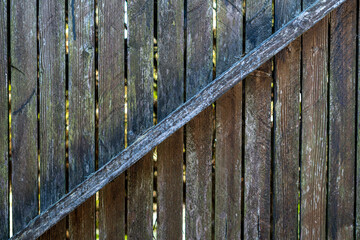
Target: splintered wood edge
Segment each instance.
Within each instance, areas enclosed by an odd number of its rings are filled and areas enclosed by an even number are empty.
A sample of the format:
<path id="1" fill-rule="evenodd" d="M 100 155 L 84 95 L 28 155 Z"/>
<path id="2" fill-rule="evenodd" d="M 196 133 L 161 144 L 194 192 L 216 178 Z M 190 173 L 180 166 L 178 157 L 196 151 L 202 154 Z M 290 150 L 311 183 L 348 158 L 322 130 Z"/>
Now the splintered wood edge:
<path id="1" fill-rule="evenodd" d="M 11 239 L 34 239 L 40 236 L 81 204 L 139 160 L 155 147 L 179 129 L 239 82 L 309 29 L 333 10 L 334 10 L 347 0 L 319 0 L 312 5 L 275 33 L 218 77 L 193 97 L 184 103 L 167 117 L 155 126 L 149 129 L 132 144 L 120 153 L 101 168 L 92 174 L 83 182 L 41 214 L 36 217 L 21 231 L 14 235 Z"/>

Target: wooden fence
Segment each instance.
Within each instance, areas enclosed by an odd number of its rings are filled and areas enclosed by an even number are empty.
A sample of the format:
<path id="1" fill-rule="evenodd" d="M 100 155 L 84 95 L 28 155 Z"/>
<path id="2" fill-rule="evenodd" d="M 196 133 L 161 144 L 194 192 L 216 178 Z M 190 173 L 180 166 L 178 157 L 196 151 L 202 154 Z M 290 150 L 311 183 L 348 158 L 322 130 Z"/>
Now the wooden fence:
<path id="1" fill-rule="evenodd" d="M 46 232 L 40 239 L 296 239 L 360 239 L 360 151 L 359 64 L 359 0 L 348 0 L 238 84 L 114 180 Z M 6 239 L 23 230 L 32 220 L 74 189 L 124 149 L 138 141 L 149 128 L 161 121 L 277 31 L 311 5 L 315 0 L 26 0 L 0 0 L 0 239 Z"/>

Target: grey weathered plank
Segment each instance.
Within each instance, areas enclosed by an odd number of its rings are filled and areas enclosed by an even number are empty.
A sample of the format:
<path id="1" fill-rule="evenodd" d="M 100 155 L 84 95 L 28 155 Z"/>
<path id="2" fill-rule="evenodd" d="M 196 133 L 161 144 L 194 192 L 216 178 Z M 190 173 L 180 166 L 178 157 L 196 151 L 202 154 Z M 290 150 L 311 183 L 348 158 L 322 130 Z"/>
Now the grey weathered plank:
<path id="1" fill-rule="evenodd" d="M 323 18 L 331 11 L 335 9 L 347 0 L 321 0 L 299 15 L 239 61 L 201 90 L 155 126 L 149 129 L 127 148 L 90 176 L 42 214 L 34 219 L 21 231 L 14 235 L 12 239 L 25 239 L 37 237 L 93 195 L 108 183 L 118 176 L 172 134 L 178 130 L 226 92 L 233 87 L 248 75 L 284 48 L 307 30 L 313 26 Z"/>
<path id="2" fill-rule="evenodd" d="M 8 91 L 8 56 L 8 21 L 7 0 L 1 0 L 0 3 L 0 68 L 0 135 L 0 219 L 3 219 L 0 223 L 0 239 L 7 239 L 9 236 L 9 187 L 8 180 L 9 176 L 8 161 L 9 140 L 8 135 L 9 121 L 8 102 L 9 98 Z"/>
<path id="3" fill-rule="evenodd" d="M 357 0 L 348 0 L 345 4 L 331 13 L 330 24 L 330 77 L 329 86 L 330 90 L 329 103 L 330 107 L 329 111 L 329 165 L 327 226 L 327 235 L 328 239 L 354 239 L 355 206 L 354 204 L 355 198 L 354 194 L 355 188 L 355 154 L 356 138 L 355 140 L 356 126 L 355 120 L 356 112 L 355 108 L 356 104 L 356 43 L 357 35 L 356 31 L 357 21 Z"/>
<path id="4" fill-rule="evenodd" d="M 69 11 L 69 85 L 68 93 L 69 99 L 69 190 L 71 190 L 87 178 L 95 169 L 95 60 L 95 54 L 94 1 L 87 1 L 83 0 L 79 1 L 71 0 L 68 7 Z M 71 214 L 69 218 L 69 231 L 71 239 L 95 239 L 95 197 L 88 200 Z"/>
<path id="5" fill-rule="evenodd" d="M 99 22 L 98 29 L 98 62 L 99 84 L 98 92 L 99 98 L 99 167 L 101 167 L 119 152 L 124 149 L 125 144 L 124 127 L 125 116 L 124 115 L 124 2 L 112 0 L 101 0 L 97 3 L 99 8 L 98 13 Z M 125 235 L 125 176 L 122 174 L 112 182 L 99 192 L 99 237 L 102 239 L 124 239 Z"/>
<path id="6" fill-rule="evenodd" d="M 301 81 L 300 82 L 301 62 L 301 38 L 297 39 L 275 56 L 274 63 L 275 67 L 274 102 L 274 158 L 274 166 L 273 179 L 274 183 L 273 196 L 273 233 L 274 239 L 297 239 L 298 231 L 299 171 L 299 150 L 300 122 L 299 118 L 300 112 L 300 101 L 299 97 Z M 275 30 L 279 29 L 289 21 L 300 13 L 302 0 L 275 0 Z"/>
<path id="7" fill-rule="evenodd" d="M 360 87 L 359 83 L 360 75 L 360 51 L 358 51 L 358 57 L 357 55 L 358 60 L 357 71 L 358 76 L 357 81 L 358 86 L 357 91 L 357 98 L 356 100 L 358 104 L 356 109 L 357 113 L 357 140 L 356 138 L 357 143 L 356 150 L 357 148 L 356 171 L 356 197 L 355 202 L 356 200 L 355 225 L 355 235 L 356 239 L 360 239 L 360 126 L 360 104 L 359 106 L 360 98 Z M 358 14 L 359 18 L 357 19 L 358 23 L 357 31 L 360 32 L 360 6 L 358 2 Z M 358 49 L 360 49 L 360 39 L 358 36 Z"/>
<path id="8" fill-rule="evenodd" d="M 65 0 L 41 0 L 39 3 L 39 67 L 40 111 L 40 134 L 39 138 L 40 142 L 40 211 L 42 212 L 62 197 L 66 193 L 65 144 L 65 91 L 66 87 L 65 70 Z M 46 233 L 41 239 L 62 239 L 66 238 L 66 221 L 61 221 Z"/>
<path id="9" fill-rule="evenodd" d="M 212 107 L 208 107 L 186 125 L 186 227 L 186 239 L 211 239 L 211 219 L 212 205 L 212 147 L 214 120 L 214 115 Z M 213 15 L 212 8 L 213 0 L 195 0 L 187 2 L 186 17 L 187 25 L 186 74 L 186 99 L 193 97 L 196 93 L 212 81 L 213 76 L 212 49 L 213 44 L 212 19 Z"/>
<path id="10" fill-rule="evenodd" d="M 243 83 L 241 82 L 226 93 L 216 103 L 216 148 L 215 152 L 216 156 L 215 161 L 215 239 L 241 239 L 241 219 L 242 153 L 242 127 L 243 123 L 242 119 L 243 111 Z M 217 1 L 216 48 L 216 75 L 220 75 L 236 61 L 243 51 L 243 0 L 234 0 L 230 2 L 223 0 Z"/>
<path id="11" fill-rule="evenodd" d="M 269 61 L 256 70 L 247 77 L 245 81 L 245 154 L 245 158 L 244 162 L 245 174 L 244 179 L 245 183 L 244 196 L 244 237 L 251 239 L 270 239 L 270 181 L 271 159 L 271 96 L 272 92 L 271 88 L 272 78 L 272 62 Z M 268 0 L 248 0 L 246 3 L 246 37 L 245 48 L 247 52 L 252 50 L 272 34 L 272 1 Z"/>
<path id="12" fill-rule="evenodd" d="M 38 157 L 37 100 L 37 57 L 36 0 L 24 1 L 15 0 L 10 2 L 11 32 L 11 94 L 11 115 L 12 153 L 11 157 L 12 165 L 13 227 L 14 232 L 22 230 L 38 213 Z"/>
<path id="13" fill-rule="evenodd" d="M 157 107 L 158 121 L 162 120 L 184 102 L 184 0 L 158 0 L 158 33 L 157 37 L 158 47 L 158 102 Z M 180 240 L 182 237 L 182 215 L 183 193 L 183 130 L 181 129 L 174 134 L 157 147 L 157 209 L 158 213 L 157 222 L 157 239 L 176 239 Z"/>
<path id="14" fill-rule="evenodd" d="M 135 0 L 128 2 L 128 114 L 128 143 L 131 144 L 149 128 L 153 125 L 153 34 L 154 0 Z M 152 154 L 150 151 L 143 159 L 128 170 L 128 215 L 127 223 L 129 239 L 152 239 L 152 233 L 153 195 L 153 163 Z"/>
<path id="15" fill-rule="evenodd" d="M 301 155 L 301 190 L 300 233 L 302 239 L 323 239 L 327 236 L 325 234 L 326 222 L 326 182 L 327 174 L 326 170 L 327 146 L 328 137 L 327 135 L 328 111 L 327 107 L 328 91 L 328 18 L 325 18 L 306 33 L 303 36 L 303 44 L 302 55 L 303 59 L 302 96 L 302 136 L 301 140 L 302 144 Z M 314 0 L 303 0 L 303 7 L 309 6 Z"/>

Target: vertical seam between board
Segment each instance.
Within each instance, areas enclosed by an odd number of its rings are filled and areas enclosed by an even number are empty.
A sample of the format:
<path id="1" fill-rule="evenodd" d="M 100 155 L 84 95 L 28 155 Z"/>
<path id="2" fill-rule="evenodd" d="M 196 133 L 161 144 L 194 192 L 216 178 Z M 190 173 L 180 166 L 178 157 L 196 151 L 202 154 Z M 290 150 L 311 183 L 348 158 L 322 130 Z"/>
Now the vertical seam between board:
<path id="1" fill-rule="evenodd" d="M 68 107 L 69 99 L 68 95 L 69 85 L 69 57 L 68 46 L 69 48 L 68 41 L 68 19 L 69 15 L 68 13 L 69 7 L 68 9 L 69 0 L 65 0 L 65 97 L 65 121 L 64 125 L 65 129 L 65 179 L 65 193 L 69 193 L 69 154 L 68 143 L 69 139 L 68 132 L 68 125 L 69 127 L 68 117 L 69 105 Z M 66 216 L 66 239 L 69 239 L 69 216 Z"/>
<path id="2" fill-rule="evenodd" d="M 183 207 L 184 205 L 182 224 L 183 233 L 182 239 L 186 239 L 186 170 L 187 172 L 186 165 L 186 153 L 187 149 L 186 140 L 186 135 L 187 125 L 184 125 L 183 130 Z M 183 100 L 185 103 L 186 99 L 186 90 L 187 86 L 186 82 L 187 76 L 187 27 L 187 0 L 184 0 L 184 7 L 183 12 L 184 10 L 183 28 L 184 34 L 183 39 L 184 49 L 183 58 L 184 66 L 183 93 Z"/>
<path id="3" fill-rule="evenodd" d="M 41 191 L 40 189 L 41 185 L 40 176 L 40 163 L 41 159 L 40 158 L 40 110 L 40 91 L 39 72 L 40 56 L 39 39 L 40 35 L 39 30 L 39 0 L 36 0 L 36 41 L 37 61 L 36 59 L 37 67 L 37 99 L 36 97 L 37 105 L 36 117 L 37 121 L 37 186 L 38 194 L 37 192 L 38 202 L 38 214 L 40 214 L 40 209 L 41 205 L 40 198 Z"/>
<path id="4" fill-rule="evenodd" d="M 154 0 L 153 11 L 153 25 L 154 23 L 153 32 L 153 125 L 156 125 L 158 122 L 157 100 L 158 101 L 157 95 L 158 83 L 158 65 L 156 57 L 158 52 L 158 18 L 157 14 L 158 8 L 157 0 Z M 153 225 L 153 229 L 152 233 L 153 235 L 153 239 L 157 239 L 158 211 L 159 207 L 157 203 L 158 194 L 157 193 L 157 182 L 158 178 L 155 174 L 157 171 L 157 146 L 153 151 L 153 170 L 152 174 L 153 182 L 153 189 L 152 194 L 153 198 L 152 211 L 152 215 L 151 217 Z M 154 209 L 155 211 L 155 220 L 154 217 Z"/>
<path id="5" fill-rule="evenodd" d="M 11 7 L 10 9 L 11 0 L 7 0 L 7 10 L 6 8 L 7 16 L 7 53 L 8 67 L 7 65 L 8 73 L 7 79 L 8 81 L 7 91 L 8 93 L 8 145 L 8 222 L 8 227 L 9 231 L 8 236 L 12 238 L 13 232 L 12 226 L 13 228 L 12 219 L 12 204 L 9 203 L 12 202 L 12 180 L 11 182 L 12 175 L 11 146 L 11 49 L 11 23 L 10 25 L 11 18 L 10 13 L 11 15 Z"/>
<path id="6" fill-rule="evenodd" d="M 124 145 L 126 149 L 128 147 L 127 138 L 127 131 L 128 127 L 127 120 L 128 119 L 127 114 L 127 107 L 128 109 L 127 100 L 127 93 L 128 61 L 128 46 L 127 42 L 128 36 L 128 23 L 127 0 L 125 0 L 124 3 L 124 37 L 124 90 Z M 128 212 L 128 201 L 127 203 L 128 197 L 128 172 L 127 170 L 123 173 L 124 175 L 125 180 L 124 187 L 125 194 L 124 213 L 124 235 L 125 233 L 124 240 L 126 236 L 127 238 L 128 228 L 128 218 L 127 220 Z"/>
<path id="7" fill-rule="evenodd" d="M 94 42 L 95 40 L 94 47 L 95 45 L 94 52 L 94 63 L 95 67 L 94 71 L 95 75 L 95 91 L 94 95 L 95 107 L 94 111 L 95 125 L 94 137 L 95 141 L 95 164 L 94 162 L 95 168 L 95 172 L 99 167 L 99 96 L 98 92 L 99 88 L 98 67 L 98 25 L 97 18 L 98 20 L 98 1 L 94 0 L 94 20 L 93 18 L 94 24 Z M 98 238 L 99 230 L 99 219 L 100 221 L 99 212 L 99 190 L 95 195 L 95 208 L 94 206 L 95 211 L 94 216 L 95 235 L 95 239 L 100 239 Z"/>
<path id="8" fill-rule="evenodd" d="M 357 225 L 357 193 L 358 189 L 357 184 L 358 178 L 357 171 L 358 163 L 357 165 L 358 153 L 358 136 L 359 138 L 358 132 L 359 128 L 358 123 L 358 110 L 359 104 L 358 100 L 359 96 L 358 90 L 359 84 L 359 3 L 360 2 L 356 1 L 356 20 L 355 18 L 356 24 L 356 49 L 355 58 L 356 56 L 355 65 L 356 63 L 355 69 L 357 69 L 357 71 L 355 71 L 355 157 L 354 161 L 355 159 L 354 165 L 355 163 L 354 174 L 354 214 L 353 227 L 354 225 L 353 234 L 353 238 L 356 239 Z"/>

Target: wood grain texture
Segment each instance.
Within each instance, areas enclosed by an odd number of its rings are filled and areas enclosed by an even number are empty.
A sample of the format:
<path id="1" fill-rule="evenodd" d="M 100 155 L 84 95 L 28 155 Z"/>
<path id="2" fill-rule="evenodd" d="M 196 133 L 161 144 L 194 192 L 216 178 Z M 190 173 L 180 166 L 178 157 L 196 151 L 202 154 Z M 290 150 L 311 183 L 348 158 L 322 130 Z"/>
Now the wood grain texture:
<path id="1" fill-rule="evenodd" d="M 328 224 L 327 233 L 328 239 L 352 239 L 354 235 L 355 210 L 354 205 L 355 198 L 354 194 L 355 188 L 355 154 L 356 138 L 355 140 L 356 126 L 355 120 L 356 112 L 355 108 L 356 100 L 356 42 L 357 0 L 348 0 L 345 4 L 331 13 L 330 28 L 330 79 L 329 86 L 330 90 L 329 128 L 329 162 L 328 199 L 328 213 L 327 218 Z"/>
<path id="2" fill-rule="evenodd" d="M 184 0 L 158 0 L 158 33 L 157 37 L 158 47 L 158 102 L 157 107 L 158 121 L 162 120 L 184 102 Z M 157 215 L 157 239 L 182 239 L 182 235 L 183 174 L 183 130 L 181 129 L 174 134 L 157 147 L 157 153 Z"/>
<path id="3" fill-rule="evenodd" d="M 153 125 L 153 37 L 154 31 L 153 26 L 154 4 L 154 0 L 132 0 L 128 2 L 128 103 L 128 143 L 131 144 L 147 130 Z M 128 174 L 128 218 L 127 223 L 129 239 L 152 239 L 153 193 L 153 162 L 152 153 L 150 152 L 139 162 L 129 169 Z"/>
<path id="4" fill-rule="evenodd" d="M 71 190 L 87 178 L 95 169 L 95 60 L 95 53 L 94 2 L 83 0 L 79 1 L 71 0 L 68 7 L 69 11 L 69 88 L 68 92 L 69 96 L 69 190 Z M 69 219 L 69 227 L 70 239 L 95 239 L 95 197 L 88 200 L 81 206 L 71 213 Z"/>
<path id="5" fill-rule="evenodd" d="M 47 210 L 33 220 L 21 231 L 15 234 L 11 239 L 31 239 L 40 235 L 68 214 L 82 203 L 91 197 L 99 190 L 122 173 L 159 144 L 182 127 L 201 112 L 252 72 L 284 48 L 294 40 L 325 17 L 329 12 L 335 9 L 345 2 L 345 0 L 321 0 L 300 14 L 256 48 L 201 90 L 155 126 L 149 129 L 127 148 L 121 152 L 101 168 L 94 173 Z"/>
<path id="6" fill-rule="evenodd" d="M 0 239 L 5 239 L 9 238 L 9 186 L 8 181 L 9 176 L 8 161 L 9 139 L 8 135 L 9 121 L 8 117 L 9 115 L 8 104 L 9 100 L 8 89 L 8 62 L 9 58 L 8 53 L 8 14 L 7 9 L 8 5 L 6 0 L 1 0 L 0 3 L 0 124 L 0 192 L 0 219 L 3 219 L 0 223 Z"/>
<path id="7" fill-rule="evenodd" d="M 356 121 L 357 127 L 357 146 L 356 173 L 356 207 L 355 205 L 356 210 L 355 215 L 356 213 L 355 220 L 355 237 L 356 239 L 360 239 L 360 126 L 360 104 L 359 106 L 360 100 L 360 87 L 359 83 L 360 75 L 360 40 L 359 36 L 357 40 L 358 47 L 357 56 L 358 60 L 357 65 L 357 85 L 357 110 L 357 123 Z M 358 2 L 358 14 L 359 18 L 357 19 L 358 23 L 357 30 L 359 35 L 360 31 L 360 5 Z"/>
<path id="8" fill-rule="evenodd" d="M 300 97 L 299 99 L 301 80 L 300 82 L 301 68 L 301 40 L 299 37 L 282 51 L 275 56 L 274 63 L 275 67 L 274 92 L 274 140 L 273 151 L 274 155 L 273 190 L 273 239 L 296 239 L 298 235 L 299 172 L 299 162 L 300 110 Z M 275 30 L 279 29 L 289 21 L 298 15 L 301 10 L 301 0 L 275 0 Z"/>
<path id="9" fill-rule="evenodd" d="M 123 150 L 125 146 L 124 126 L 125 122 L 124 109 L 124 2 L 112 0 L 101 0 L 97 3 L 99 8 L 98 13 L 99 22 L 98 29 L 98 57 L 99 89 L 98 87 L 99 103 L 99 167 L 101 167 L 117 153 Z M 125 178 L 124 174 L 120 176 L 99 192 L 99 235 L 100 239 L 124 239 L 125 235 Z"/>
<path id="10" fill-rule="evenodd" d="M 326 169 L 327 149 L 328 133 L 327 135 L 328 113 L 327 101 L 328 96 L 328 19 L 327 17 L 317 24 L 311 29 L 303 35 L 303 47 L 302 52 L 303 62 L 302 95 L 302 122 L 301 177 L 301 209 L 300 213 L 301 229 L 301 239 L 325 239 L 326 217 L 326 194 L 327 188 L 326 183 L 327 173 Z M 310 4 L 310 1 L 304 1 L 304 7 Z"/>
<path id="11" fill-rule="evenodd" d="M 216 133 L 215 166 L 215 239 L 241 239 L 241 206 L 242 160 L 242 127 L 243 123 L 242 119 L 243 111 L 243 83 L 240 82 L 216 102 Z M 217 2 L 216 53 L 216 75 L 220 75 L 240 57 L 243 51 L 243 0 L 237 0 L 233 1 L 221 0 Z"/>
<path id="12" fill-rule="evenodd" d="M 214 113 L 211 106 L 201 113 L 186 125 L 186 220 L 186 230 L 185 234 L 187 239 L 210 239 L 212 222 L 211 218 L 212 206 L 212 150 Z M 186 75 L 186 99 L 190 98 L 212 81 L 213 68 L 212 57 L 213 36 L 212 27 L 212 0 L 196 0 L 187 2 L 186 17 L 187 26 Z"/>
<path id="13" fill-rule="evenodd" d="M 15 233 L 23 229 L 38 213 L 38 155 L 37 102 L 37 42 L 36 38 L 37 34 L 36 23 L 36 0 L 24 1 L 15 0 L 10 2 L 11 30 L 11 89 L 12 93 L 11 102 L 12 120 L 11 118 L 12 144 L 12 168 L 13 224 L 13 231 Z"/>
<path id="14" fill-rule="evenodd" d="M 39 65 L 40 112 L 40 211 L 42 212 L 62 197 L 66 193 L 65 144 L 65 91 L 66 87 L 65 72 L 65 0 L 41 0 L 39 3 Z M 46 233 L 41 239 L 66 239 L 66 222 L 62 221 Z"/>
<path id="15" fill-rule="evenodd" d="M 244 179 L 245 183 L 244 198 L 244 237 L 251 239 L 270 239 L 270 182 L 271 160 L 271 97 L 272 91 L 271 87 L 272 79 L 272 62 L 269 61 L 249 75 L 245 80 L 245 162 L 245 175 Z M 272 34 L 272 1 L 268 0 L 250 0 L 246 2 L 246 40 L 245 47 L 247 52 L 255 48 Z"/>

